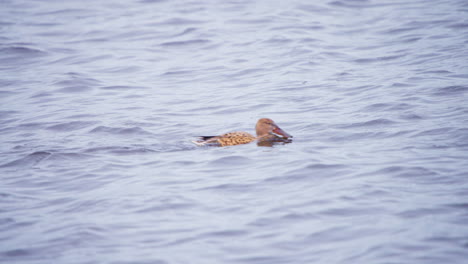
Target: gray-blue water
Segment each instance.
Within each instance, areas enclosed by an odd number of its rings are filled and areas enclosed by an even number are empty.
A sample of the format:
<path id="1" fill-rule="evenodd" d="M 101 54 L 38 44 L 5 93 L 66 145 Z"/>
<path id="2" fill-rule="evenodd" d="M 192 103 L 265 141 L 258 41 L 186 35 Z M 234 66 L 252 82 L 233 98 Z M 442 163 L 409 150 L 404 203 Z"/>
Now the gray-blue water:
<path id="1" fill-rule="evenodd" d="M 0 263 L 216 263 L 467 263 L 468 255 L 468 2 L 464 0 L 357 0 L 289 1 L 213 0 L 173 1 L 153 0 L 129 1 L 52 1 L 2 0 L 0 6 Z M 292 143 L 263 147 L 251 144 L 223 148 L 194 146 L 190 141 L 199 135 L 214 135 L 237 130 L 253 133 L 256 120 L 268 116 L 295 138 Z"/>

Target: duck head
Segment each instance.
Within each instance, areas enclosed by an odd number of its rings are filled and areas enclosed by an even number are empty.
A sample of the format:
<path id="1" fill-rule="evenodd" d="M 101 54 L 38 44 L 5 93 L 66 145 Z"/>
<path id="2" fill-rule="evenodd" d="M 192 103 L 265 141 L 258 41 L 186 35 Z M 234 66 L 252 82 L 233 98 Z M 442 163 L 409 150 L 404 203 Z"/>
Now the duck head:
<path id="1" fill-rule="evenodd" d="M 287 139 L 288 138 L 292 138 L 292 136 L 284 131 L 277 125 L 276 125 L 274 121 L 268 118 L 261 118 L 263 119 L 259 119 L 256 125 L 256 131 L 257 137 L 261 137 L 269 135 L 276 135 Z"/>

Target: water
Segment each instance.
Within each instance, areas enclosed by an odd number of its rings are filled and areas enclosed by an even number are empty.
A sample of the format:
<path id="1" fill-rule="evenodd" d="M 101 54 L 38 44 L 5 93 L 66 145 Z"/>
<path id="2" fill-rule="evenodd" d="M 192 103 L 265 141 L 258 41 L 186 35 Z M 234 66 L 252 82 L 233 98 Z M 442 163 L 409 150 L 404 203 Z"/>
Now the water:
<path id="1" fill-rule="evenodd" d="M 0 263 L 387 263 L 465 263 L 468 256 L 468 5 L 465 0 L 411 1 L 241 1 L 32 1 L 0 1 Z M 269 116 L 294 137 L 293 143 L 264 147 L 253 144 L 222 148 L 197 147 L 190 142 L 194 137 L 239 130 L 253 133 L 256 120 Z"/>

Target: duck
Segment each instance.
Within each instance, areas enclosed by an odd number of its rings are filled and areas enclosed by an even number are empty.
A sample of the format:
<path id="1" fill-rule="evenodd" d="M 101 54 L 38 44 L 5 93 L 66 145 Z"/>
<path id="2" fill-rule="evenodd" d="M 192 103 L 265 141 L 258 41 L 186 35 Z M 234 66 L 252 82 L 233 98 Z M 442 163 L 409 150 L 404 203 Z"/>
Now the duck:
<path id="1" fill-rule="evenodd" d="M 289 134 L 280 128 L 272 119 L 266 118 L 262 118 L 257 121 L 256 126 L 256 136 L 246 132 L 237 131 L 235 132 L 231 132 L 216 136 L 200 136 L 198 141 L 191 141 L 195 144 L 199 146 L 203 146 L 207 145 L 214 146 L 221 146 L 221 147 L 238 145 L 251 143 L 252 142 L 257 141 L 259 145 L 263 145 L 274 142 L 290 142 L 290 140 L 293 136 Z"/>

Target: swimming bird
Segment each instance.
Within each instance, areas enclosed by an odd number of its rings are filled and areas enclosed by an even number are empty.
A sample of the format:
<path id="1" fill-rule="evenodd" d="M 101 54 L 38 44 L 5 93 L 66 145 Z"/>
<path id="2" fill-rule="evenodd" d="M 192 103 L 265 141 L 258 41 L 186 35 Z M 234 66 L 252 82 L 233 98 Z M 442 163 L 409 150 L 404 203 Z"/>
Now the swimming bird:
<path id="1" fill-rule="evenodd" d="M 259 142 L 259 144 L 263 142 L 274 142 L 278 141 L 285 142 L 290 142 L 291 135 L 282 130 L 274 121 L 268 118 L 262 118 L 257 121 L 256 127 L 256 137 L 246 132 L 232 132 L 224 134 L 217 136 L 201 136 L 199 141 L 191 141 L 200 146 L 206 145 L 223 146 L 230 146 L 249 143 L 255 141 Z"/>

